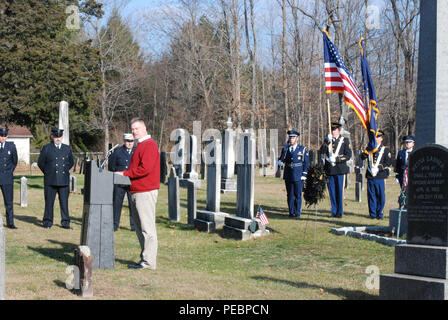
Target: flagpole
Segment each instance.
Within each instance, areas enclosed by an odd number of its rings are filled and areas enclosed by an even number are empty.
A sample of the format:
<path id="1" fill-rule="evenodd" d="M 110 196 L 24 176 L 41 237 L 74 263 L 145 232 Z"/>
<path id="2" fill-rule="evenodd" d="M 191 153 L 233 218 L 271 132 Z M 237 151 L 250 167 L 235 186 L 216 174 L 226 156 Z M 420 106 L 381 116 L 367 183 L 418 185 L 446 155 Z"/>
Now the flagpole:
<path id="1" fill-rule="evenodd" d="M 331 119 L 330 106 L 330 102 L 328 96 L 327 99 L 327 106 L 328 118 L 329 134 L 331 134 L 332 133 L 331 128 Z M 331 138 L 330 141 L 330 146 L 329 148 L 330 156 L 333 156 L 333 143 Z"/>

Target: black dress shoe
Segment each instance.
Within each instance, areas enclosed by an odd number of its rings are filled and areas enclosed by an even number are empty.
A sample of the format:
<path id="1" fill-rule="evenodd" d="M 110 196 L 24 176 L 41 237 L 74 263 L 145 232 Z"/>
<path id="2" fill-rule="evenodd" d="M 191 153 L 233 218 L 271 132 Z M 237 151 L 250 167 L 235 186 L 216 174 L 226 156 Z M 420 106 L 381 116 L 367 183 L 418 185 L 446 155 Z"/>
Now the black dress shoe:
<path id="1" fill-rule="evenodd" d="M 12 229 L 19 229 L 13 224 L 11 225 L 7 225 L 7 228 Z"/>

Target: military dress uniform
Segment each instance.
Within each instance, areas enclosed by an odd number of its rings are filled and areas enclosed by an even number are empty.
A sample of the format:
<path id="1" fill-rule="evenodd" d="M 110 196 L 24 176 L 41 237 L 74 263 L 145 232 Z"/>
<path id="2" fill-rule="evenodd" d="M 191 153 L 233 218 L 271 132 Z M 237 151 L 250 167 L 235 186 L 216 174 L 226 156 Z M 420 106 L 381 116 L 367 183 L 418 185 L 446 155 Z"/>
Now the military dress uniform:
<path id="1" fill-rule="evenodd" d="M 372 161 L 369 160 L 366 172 L 367 186 L 367 193 L 370 218 L 383 219 L 383 211 L 386 199 L 385 196 L 385 179 L 387 179 L 390 173 L 390 167 L 392 163 L 392 156 L 389 148 L 386 147 L 381 144 L 378 148 L 377 152 L 373 153 L 371 157 Z M 367 151 L 361 154 L 362 159 L 364 160 L 369 158 Z M 374 176 L 374 168 L 377 163 L 378 172 Z M 378 160 L 379 156 L 382 158 Z"/>
<path id="2" fill-rule="evenodd" d="M 61 215 L 61 224 L 63 228 L 70 228 L 70 221 L 68 205 L 70 177 L 70 170 L 74 164 L 73 156 L 71 148 L 65 144 L 61 144 L 58 148 L 53 141 L 43 147 L 38 158 L 38 166 L 44 174 L 44 186 L 45 208 L 43 220 L 43 227 L 50 228 L 53 224 L 54 212 L 54 203 L 56 195 L 58 193 Z"/>
<path id="3" fill-rule="evenodd" d="M 348 138 L 345 138 L 339 135 L 338 139 L 332 138 L 332 149 L 335 161 L 332 163 L 330 160 L 330 140 L 327 138 L 324 142 L 321 148 L 321 154 L 325 154 L 324 169 L 328 179 L 327 185 L 330 197 L 331 207 L 331 216 L 333 217 L 342 218 L 343 212 L 343 201 L 344 181 L 345 175 L 349 173 L 349 168 L 346 163 L 351 158 L 352 154 L 350 147 L 350 142 Z"/>
<path id="4" fill-rule="evenodd" d="M 412 152 L 405 149 L 398 151 L 394 171 L 396 174 L 396 178 L 398 181 L 400 185 L 401 189 L 403 189 L 404 180 L 405 172 L 408 167 L 409 157 Z M 405 142 L 415 142 L 415 138 L 412 136 L 407 136 L 402 140 Z"/>
<path id="5" fill-rule="evenodd" d="M 4 203 L 6 214 L 6 219 L 7 227 L 15 229 L 14 221 L 13 204 L 13 172 L 17 165 L 18 161 L 18 157 L 16 147 L 14 143 L 6 141 L 4 144 L 0 143 L 0 186 L 2 191 Z M 0 132 L 3 136 L 7 136 L 8 129 L 2 128 L 1 127 Z"/>
<path id="6" fill-rule="evenodd" d="M 284 166 L 284 173 L 283 180 L 284 178 L 287 192 L 287 197 L 289 212 L 289 217 L 300 217 L 302 204 L 302 193 L 304 180 L 306 179 L 307 172 L 309 165 L 309 154 L 307 148 L 301 145 L 294 146 L 287 144 L 282 150 L 279 160 L 279 164 Z M 293 130 L 288 132 L 289 135 L 293 134 L 300 135 L 297 131 Z"/>
<path id="7" fill-rule="evenodd" d="M 124 144 L 121 147 L 115 150 L 112 154 L 109 159 L 109 166 L 108 164 L 109 171 L 116 172 L 128 170 L 131 158 L 135 149 L 135 146 L 129 153 Z M 114 228 L 115 232 L 119 226 L 124 195 L 127 194 L 128 201 L 130 210 L 132 210 L 131 201 L 131 195 L 129 191 L 129 186 L 114 185 L 113 196 L 113 200 Z M 130 226 L 131 230 L 135 230 L 134 223 L 131 212 L 130 213 Z"/>

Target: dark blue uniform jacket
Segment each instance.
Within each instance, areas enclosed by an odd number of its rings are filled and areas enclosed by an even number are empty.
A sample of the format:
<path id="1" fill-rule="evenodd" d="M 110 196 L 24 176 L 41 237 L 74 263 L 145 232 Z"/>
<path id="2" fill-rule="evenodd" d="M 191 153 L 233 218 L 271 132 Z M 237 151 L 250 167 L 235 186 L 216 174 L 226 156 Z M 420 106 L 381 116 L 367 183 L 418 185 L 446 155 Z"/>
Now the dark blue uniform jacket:
<path id="1" fill-rule="evenodd" d="M 309 154 L 307 148 L 298 144 L 293 152 L 290 152 L 290 146 L 286 145 L 283 149 L 279 159 L 284 163 L 284 180 L 288 182 L 299 181 L 301 180 L 301 177 L 306 177 L 309 164 Z"/>
<path id="2" fill-rule="evenodd" d="M 113 172 L 124 171 L 128 169 L 130 162 L 131 157 L 135 149 L 134 147 L 131 152 L 132 153 L 128 153 L 127 148 L 126 150 L 125 144 L 114 151 L 110 157 L 108 163 L 108 169 Z"/>
<path id="3" fill-rule="evenodd" d="M 6 141 L 4 149 L 0 148 L 0 185 L 8 185 L 13 184 L 13 172 L 17 166 L 18 160 L 17 152 L 15 143 Z"/>
<path id="4" fill-rule="evenodd" d="M 74 164 L 73 155 L 71 149 L 68 145 L 62 144 L 60 149 L 57 148 L 53 142 L 51 142 L 43 147 L 40 153 L 38 160 L 38 165 L 41 170 L 44 174 L 44 184 L 54 186 L 68 186 L 70 183 L 70 170 Z"/>

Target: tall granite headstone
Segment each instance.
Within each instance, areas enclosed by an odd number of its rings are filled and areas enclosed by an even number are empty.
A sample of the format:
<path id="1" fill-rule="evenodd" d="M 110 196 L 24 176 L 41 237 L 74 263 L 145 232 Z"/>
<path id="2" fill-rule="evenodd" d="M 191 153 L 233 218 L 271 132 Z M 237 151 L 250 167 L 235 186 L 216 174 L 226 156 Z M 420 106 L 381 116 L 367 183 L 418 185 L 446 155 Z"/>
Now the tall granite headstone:
<path id="1" fill-rule="evenodd" d="M 222 152 L 221 141 L 218 139 L 212 139 L 206 147 L 204 151 L 204 159 L 207 166 L 207 180 L 206 203 L 206 210 L 198 210 L 194 224 L 195 228 L 199 231 L 206 232 L 213 232 L 222 227 L 224 223 L 224 218 L 229 215 L 220 211 L 221 181 L 221 170 Z"/>
<path id="2" fill-rule="evenodd" d="M 170 174 L 168 180 L 168 195 L 169 215 L 169 219 L 175 221 L 180 221 L 180 202 L 179 183 L 179 179 L 176 174 L 176 170 L 173 166 L 170 171 Z"/>
<path id="3" fill-rule="evenodd" d="M 194 225 L 194 220 L 196 219 L 197 209 L 197 194 L 196 183 L 193 181 L 187 181 L 187 220 L 189 225 Z"/>
<path id="4" fill-rule="evenodd" d="M 445 126 L 448 121 L 448 110 L 446 103 L 448 96 L 448 25 L 445 20 L 448 13 L 448 0 L 432 0 L 430 1 L 420 1 L 420 31 L 416 121 L 416 150 L 410 155 L 408 170 L 407 245 L 395 246 L 395 274 L 380 275 L 380 298 L 389 300 L 393 299 L 408 300 L 448 300 L 448 148 L 448 137 Z"/>
<path id="5" fill-rule="evenodd" d="M 253 132 L 247 130 L 240 135 L 238 150 L 237 167 L 237 195 L 236 216 L 229 216 L 225 218 L 223 230 L 223 237 L 232 238 L 239 240 L 247 240 L 259 236 L 269 234 L 269 231 L 265 229 L 258 219 L 254 218 L 254 186 L 255 170 L 256 156 L 255 158 L 256 147 L 255 138 Z"/>
<path id="6" fill-rule="evenodd" d="M 181 187 L 188 187 L 187 181 L 191 181 L 195 183 L 198 188 L 202 185 L 198 175 L 197 168 L 199 162 L 198 155 L 198 144 L 197 137 L 193 135 L 190 135 L 189 138 L 187 152 L 186 171 L 183 175 L 183 179 L 180 179 L 179 182 Z"/>
<path id="7" fill-rule="evenodd" d="M 70 145 L 69 132 L 69 106 L 67 102 L 65 101 L 61 101 L 59 105 L 59 121 L 58 126 L 59 124 L 59 129 L 63 129 L 64 130 L 62 143 L 69 145 Z"/>
<path id="8" fill-rule="evenodd" d="M 161 169 L 160 176 L 160 183 L 165 184 L 167 174 L 168 174 L 167 154 L 166 152 L 165 152 L 161 152 L 160 155 L 160 171 Z"/>
<path id="9" fill-rule="evenodd" d="M 174 165 L 176 169 L 176 176 L 182 179 L 184 172 L 187 153 L 187 131 L 183 129 L 177 129 L 171 133 L 170 140 L 175 142 L 175 145 L 171 153 L 171 160 Z"/>
<path id="10" fill-rule="evenodd" d="M 236 192 L 236 182 L 234 178 L 235 170 L 235 144 L 236 132 L 232 128 L 232 122 L 230 117 L 227 122 L 227 129 L 224 131 L 222 147 L 223 148 L 222 153 L 221 183 L 221 193 Z"/>
<path id="11" fill-rule="evenodd" d="M 266 176 L 267 174 L 267 166 L 268 162 L 267 151 L 267 136 L 266 129 L 258 129 L 258 136 L 257 151 L 260 170 L 259 173 L 260 176 Z"/>

